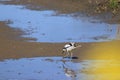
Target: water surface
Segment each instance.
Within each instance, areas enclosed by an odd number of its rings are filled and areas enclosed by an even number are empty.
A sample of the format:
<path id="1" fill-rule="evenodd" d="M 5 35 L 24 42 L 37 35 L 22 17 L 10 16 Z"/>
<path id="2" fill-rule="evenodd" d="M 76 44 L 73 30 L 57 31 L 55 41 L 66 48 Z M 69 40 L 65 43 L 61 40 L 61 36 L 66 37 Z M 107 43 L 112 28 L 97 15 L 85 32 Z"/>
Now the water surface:
<path id="1" fill-rule="evenodd" d="M 15 59 L 11 59 L 7 60 L 7 59 L 3 61 L 0 61 L 0 79 L 3 80 L 57 80 L 55 79 L 60 80 L 81 80 L 79 79 L 86 80 L 96 80 L 96 77 L 98 77 L 97 80 L 107 80 L 105 79 L 114 80 L 119 80 L 120 78 L 118 74 L 120 73 L 117 71 L 120 66 L 120 62 L 117 62 L 113 60 L 81 60 L 80 62 L 76 62 L 76 60 L 64 59 L 60 57 L 37 57 L 35 58 L 27 58 Z M 112 70 L 105 70 L 103 69 L 111 69 Z M 111 78 L 107 77 L 111 75 Z M 110 67 L 105 67 L 108 66 Z"/>
<path id="2" fill-rule="evenodd" d="M 36 41 L 39 42 L 71 42 L 69 41 L 78 42 L 94 42 L 107 41 L 116 39 L 117 29 L 117 25 L 110 25 L 106 23 L 100 22 L 98 20 L 90 19 L 85 17 L 81 17 L 78 19 L 69 15 L 73 15 L 71 14 L 63 14 L 55 15 L 58 14 L 54 11 L 50 10 L 30 10 L 25 8 L 25 6 L 19 5 L 2 5 L 1 3 L 0 8 L 1 13 L 0 17 L 0 21 L 6 21 L 10 27 L 17 28 L 19 28 L 25 32 L 27 34 L 22 35 L 22 37 L 27 37 L 36 38 Z"/>
<path id="3" fill-rule="evenodd" d="M 4 32 L 3 28 L 1 28 L 1 32 L 2 30 L 3 29 L 4 34 L 0 34 L 3 36 L 8 34 L 9 30 L 11 30 L 11 34 L 14 34 L 11 29 L 18 29 L 23 31 L 23 34 L 18 35 L 18 36 L 26 38 L 36 38 L 33 40 L 27 40 L 35 43 L 33 43 L 20 41 L 20 42 L 9 40 L 8 36 L 4 38 L 1 43 L 4 45 L 0 48 L 1 50 L 1 56 L 6 59 L 0 58 L 4 61 L 0 61 L 0 79 L 3 80 L 57 80 L 97 80 L 110 80 L 118 80 L 120 79 L 119 74 L 120 70 L 119 69 L 120 65 L 119 61 L 105 60 L 104 59 L 98 60 L 92 59 L 94 60 L 88 60 L 84 58 L 84 60 L 80 60 L 76 59 L 77 60 L 64 59 L 61 57 L 54 57 L 58 56 L 61 51 L 63 46 L 65 45 L 61 44 L 57 44 L 55 43 L 61 42 L 96 42 L 109 41 L 113 40 L 120 39 L 120 33 L 119 31 L 120 29 L 117 24 L 109 24 L 93 19 L 85 17 L 80 16 L 82 17 L 77 18 L 72 16 L 74 13 L 70 14 L 58 14 L 57 11 L 51 10 L 31 10 L 22 5 L 6 5 L 0 4 L 0 21 L 3 22 L 8 25 L 9 29 L 8 32 Z M 119 51 L 119 47 L 117 43 L 119 42 L 113 42 L 112 47 L 110 42 L 108 43 L 102 44 L 94 43 L 96 44 L 91 43 L 83 44 L 81 49 L 78 49 L 76 53 L 78 57 L 95 56 L 95 58 L 100 57 L 105 57 L 109 58 L 108 54 L 109 56 L 110 54 L 110 58 L 119 58 L 119 55 L 117 51 Z M 44 43 L 42 44 L 37 42 L 45 42 L 45 45 Z M 49 56 L 47 57 L 40 57 L 40 54 L 42 56 Z M 48 57 L 52 55 L 55 55 L 53 57 Z M 55 44 L 46 44 L 48 43 L 53 43 Z M 30 58 L 24 58 L 26 57 L 32 57 Z M 109 77 L 107 76 L 111 76 L 111 78 Z M 14 58 L 19 58 L 17 59 Z"/>

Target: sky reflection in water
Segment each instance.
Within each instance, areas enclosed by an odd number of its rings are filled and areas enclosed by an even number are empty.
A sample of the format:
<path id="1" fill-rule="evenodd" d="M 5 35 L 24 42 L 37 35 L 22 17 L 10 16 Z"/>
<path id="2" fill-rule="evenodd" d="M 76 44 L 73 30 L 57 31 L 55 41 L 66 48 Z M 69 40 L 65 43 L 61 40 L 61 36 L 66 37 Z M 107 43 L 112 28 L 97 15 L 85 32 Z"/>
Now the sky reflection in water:
<path id="1" fill-rule="evenodd" d="M 74 63 L 69 61 L 71 60 L 67 60 L 65 64 L 62 59 L 63 58 L 57 57 L 45 57 L 41 58 L 40 57 L 36 58 L 26 58 L 15 60 L 6 60 L 2 62 L 1 60 L 0 65 L 0 79 L 3 80 L 11 80 L 9 79 L 14 80 L 40 80 L 38 79 L 43 80 L 62 80 L 60 79 L 65 80 L 70 80 L 71 78 L 72 77 L 67 77 L 65 74 L 65 70 L 66 68 L 70 69 L 71 68 L 76 72 L 77 70 L 76 65 L 80 64 L 78 63 Z M 75 75 L 77 75 L 76 73 Z"/>
<path id="2" fill-rule="evenodd" d="M 79 80 L 96 80 L 96 76 L 97 78 L 97 80 L 116 80 L 120 79 L 119 74 L 119 72 L 116 72 L 112 70 L 107 70 L 110 69 L 118 70 L 114 68 L 116 67 L 120 68 L 120 62 L 117 63 L 111 60 L 83 60 L 79 62 L 75 62 L 68 59 L 63 59 L 60 57 L 40 57 L 36 58 L 26 58 L 18 59 L 14 60 L 12 59 L 1 61 L 0 62 L 0 79 L 3 80 L 40 80 L 38 79 L 45 80 Z M 105 69 L 103 68 L 108 69 L 103 72 L 105 73 L 101 73 L 102 71 L 100 70 Z M 107 77 L 111 75 L 111 78 Z M 108 65 L 107 67 L 105 66 Z"/>
<path id="3" fill-rule="evenodd" d="M 106 41 L 111 40 L 116 38 L 116 25 L 109 25 L 105 23 L 101 23 L 97 22 L 93 23 L 89 22 L 89 20 L 84 20 L 84 19 L 82 16 L 81 19 L 77 19 L 73 17 L 69 16 L 61 16 L 63 15 L 56 16 L 56 13 L 53 11 L 46 10 L 38 11 L 26 9 L 24 6 L 8 5 L 0 5 L 0 21 L 8 21 L 10 27 L 19 28 L 26 32 L 27 34 L 21 36 L 23 37 L 27 37 L 36 38 L 37 40 L 37 42 L 67 42 L 71 41 L 78 42 L 91 42 L 102 41 Z"/>

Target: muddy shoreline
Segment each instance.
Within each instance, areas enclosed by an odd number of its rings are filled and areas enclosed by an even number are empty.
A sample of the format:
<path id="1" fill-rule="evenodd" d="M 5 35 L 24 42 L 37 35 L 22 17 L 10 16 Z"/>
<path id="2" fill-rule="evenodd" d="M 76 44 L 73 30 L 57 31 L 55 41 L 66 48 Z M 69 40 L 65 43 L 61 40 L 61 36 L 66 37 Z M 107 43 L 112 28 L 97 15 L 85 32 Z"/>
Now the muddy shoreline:
<path id="1" fill-rule="evenodd" d="M 62 46 L 63 47 L 65 43 L 43 43 L 27 42 L 14 41 L 8 40 L 0 40 L 1 47 L 0 49 L 1 53 L 0 56 L 0 60 L 7 59 L 12 59 L 10 58 L 15 59 L 19 58 L 36 57 L 44 57 L 53 56 L 57 56 L 61 57 L 65 55 L 61 54 L 62 50 Z M 83 48 L 79 48 L 73 51 L 74 55 L 75 56 L 79 57 L 80 60 L 89 59 L 119 59 L 119 46 L 116 44 L 120 44 L 120 42 L 118 41 L 111 41 L 113 42 L 108 42 L 92 43 L 81 43 L 82 47 Z M 106 51 L 106 50 L 110 50 L 111 51 Z M 107 45 L 106 47 L 104 46 Z M 95 50 L 94 48 L 95 46 Z"/>
<path id="2" fill-rule="evenodd" d="M 31 40 L 31 38 L 24 38 L 20 37 L 21 34 L 25 34 L 23 33 L 18 29 L 13 29 L 9 27 L 9 26 L 4 23 L 6 22 L 0 22 L 1 29 L 0 32 L 3 34 L 0 34 L 0 52 L 1 52 L 0 56 L 0 60 L 13 58 L 13 59 L 29 57 L 38 57 L 42 56 L 40 57 L 55 56 L 61 56 L 61 57 L 65 55 L 61 54 L 63 46 L 67 43 L 48 43 L 32 42 L 27 42 L 27 40 Z M 78 56 L 80 60 L 83 59 L 119 59 L 119 55 L 118 57 L 120 50 L 119 52 L 119 47 L 120 41 L 118 40 L 119 41 L 114 40 L 116 41 L 102 42 L 85 43 L 78 43 L 76 44 L 81 44 L 82 46 L 82 47 L 77 49 L 73 51 L 74 55 L 74 56 Z M 98 56 L 99 55 L 101 56 Z"/>

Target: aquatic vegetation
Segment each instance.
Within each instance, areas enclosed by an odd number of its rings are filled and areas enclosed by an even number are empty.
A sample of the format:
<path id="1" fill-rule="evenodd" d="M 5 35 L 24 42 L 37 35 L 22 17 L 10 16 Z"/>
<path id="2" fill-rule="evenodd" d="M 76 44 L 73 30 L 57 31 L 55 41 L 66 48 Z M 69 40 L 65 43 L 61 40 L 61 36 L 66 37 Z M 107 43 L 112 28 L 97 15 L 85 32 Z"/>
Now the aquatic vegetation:
<path id="1" fill-rule="evenodd" d="M 120 1 L 118 0 L 109 0 L 109 7 L 113 9 L 118 8 L 119 7 L 119 3 Z"/>
<path id="2" fill-rule="evenodd" d="M 95 13 L 101 13 L 106 12 L 110 12 L 115 15 L 116 14 L 119 12 L 120 8 L 120 0 L 103 0 L 105 1 L 101 0 L 102 1 L 94 0 L 96 1 L 92 0 L 91 1 L 90 3 L 90 1 L 88 2 L 92 5 L 94 5 L 95 9 Z"/>

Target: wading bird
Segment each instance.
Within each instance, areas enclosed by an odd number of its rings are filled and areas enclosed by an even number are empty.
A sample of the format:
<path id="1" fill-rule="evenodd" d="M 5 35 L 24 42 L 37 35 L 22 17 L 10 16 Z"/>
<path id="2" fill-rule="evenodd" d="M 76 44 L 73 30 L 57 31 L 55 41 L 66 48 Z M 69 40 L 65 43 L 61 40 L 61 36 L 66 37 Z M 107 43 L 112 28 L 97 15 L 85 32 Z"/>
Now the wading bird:
<path id="1" fill-rule="evenodd" d="M 73 53 L 71 51 L 76 48 L 81 47 L 81 45 L 78 45 L 78 46 L 73 42 L 70 43 L 65 45 L 62 50 L 64 50 L 61 52 L 66 54 L 65 55 L 64 57 L 68 57 L 70 54 L 70 58 L 74 57 L 73 56 Z"/>

